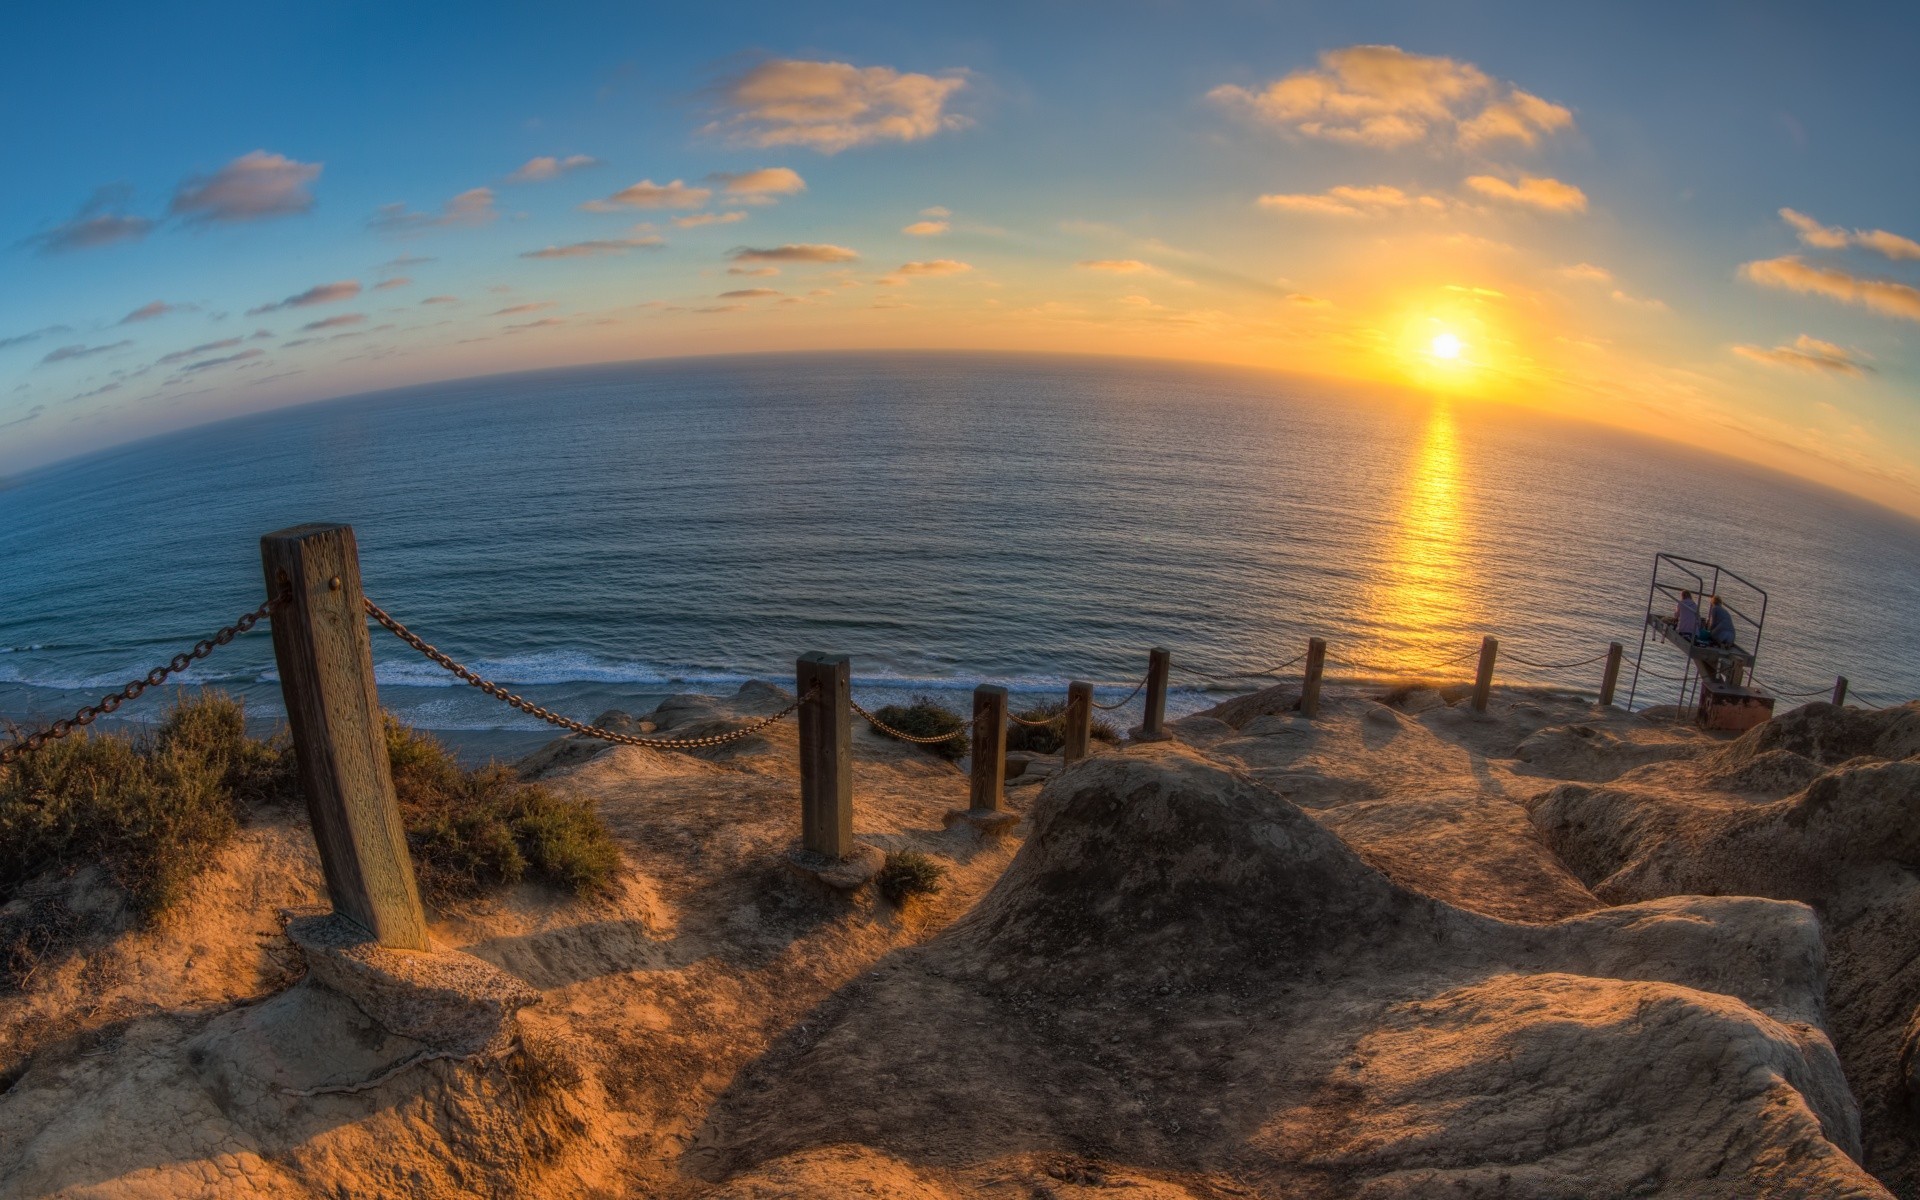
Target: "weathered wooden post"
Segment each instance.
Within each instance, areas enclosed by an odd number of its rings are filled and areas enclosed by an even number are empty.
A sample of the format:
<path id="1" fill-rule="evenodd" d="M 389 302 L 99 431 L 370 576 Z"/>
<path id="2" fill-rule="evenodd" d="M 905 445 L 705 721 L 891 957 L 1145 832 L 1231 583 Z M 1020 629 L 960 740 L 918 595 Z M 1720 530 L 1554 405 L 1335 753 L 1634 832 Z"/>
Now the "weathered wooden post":
<path id="1" fill-rule="evenodd" d="M 1600 692 L 1599 704 L 1604 707 L 1613 704 L 1623 660 L 1624 649 L 1621 643 L 1613 642 L 1609 644 Z"/>
<path id="2" fill-rule="evenodd" d="M 1326 643 L 1323 638 L 1313 637 L 1309 641 L 1303 676 L 1303 684 L 1299 710 L 1302 716 L 1311 719 L 1317 716 L 1319 710 L 1322 684 L 1326 655 Z"/>
<path id="3" fill-rule="evenodd" d="M 1490 635 L 1484 637 L 1479 657 L 1478 668 L 1471 703 L 1473 711 L 1483 713 L 1487 711 L 1499 641 Z"/>
<path id="4" fill-rule="evenodd" d="M 1849 686 L 1849 682 L 1846 676 L 1837 676 L 1834 685 L 1831 703 L 1836 706 L 1844 706 Z"/>
<path id="5" fill-rule="evenodd" d="M 1064 713 L 1064 743 L 1062 751 L 1063 763 L 1071 763 L 1086 757 L 1090 749 L 1091 727 L 1094 694 L 1092 683 L 1084 681 L 1073 681 L 1069 683 L 1067 704 Z"/>
<path id="6" fill-rule="evenodd" d="M 1007 810 L 1005 800 L 1008 706 L 1007 688 L 983 683 L 975 687 L 970 754 L 971 761 L 969 809 L 948 810 L 943 821 L 947 828 L 963 822 L 986 834 L 999 834 L 1019 822 L 1019 814 Z"/>
<path id="7" fill-rule="evenodd" d="M 855 846 L 852 824 L 852 745 L 850 663 L 848 656 L 810 652 L 799 657 L 796 664 L 796 693 L 807 698 L 799 710 L 799 762 L 802 808 L 802 845 L 805 851 L 835 860 L 851 855 Z"/>
<path id="8" fill-rule="evenodd" d="M 313 523 L 272 533 L 260 539 L 268 595 L 285 598 L 272 617 L 272 638 L 299 772 L 331 902 L 336 912 L 359 924 L 383 946 L 409 950 L 429 950 L 428 934 L 394 788 L 375 684 L 355 539 L 351 526 Z"/>
<path id="9" fill-rule="evenodd" d="M 1132 739 L 1141 742 L 1166 740 L 1169 736 L 1165 730 L 1165 711 L 1170 669 L 1170 650 L 1156 647 L 1150 650 L 1148 671 L 1145 684 L 1144 714 L 1141 725 L 1131 732 Z"/>

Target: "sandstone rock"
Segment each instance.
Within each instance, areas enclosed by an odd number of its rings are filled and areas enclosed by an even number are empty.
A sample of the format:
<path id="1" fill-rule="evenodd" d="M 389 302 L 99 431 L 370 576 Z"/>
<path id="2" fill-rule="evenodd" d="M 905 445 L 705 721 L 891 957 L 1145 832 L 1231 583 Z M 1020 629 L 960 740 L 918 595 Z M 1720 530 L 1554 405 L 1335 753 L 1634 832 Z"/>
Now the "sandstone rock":
<path id="1" fill-rule="evenodd" d="M 1697 747 L 1686 741 L 1649 741 L 1645 737 L 1629 738 L 1584 723 L 1543 728 L 1523 740 L 1515 750 L 1515 756 L 1554 777 L 1598 782 L 1614 779 L 1636 767 L 1697 753 Z"/>
<path id="2" fill-rule="evenodd" d="M 1258 691 L 1224 701 L 1193 715 L 1220 721 L 1235 729 L 1240 729 L 1249 721 L 1257 717 L 1278 715 L 1292 712 L 1298 709 L 1301 691 L 1298 683 L 1286 683 L 1265 687 Z"/>

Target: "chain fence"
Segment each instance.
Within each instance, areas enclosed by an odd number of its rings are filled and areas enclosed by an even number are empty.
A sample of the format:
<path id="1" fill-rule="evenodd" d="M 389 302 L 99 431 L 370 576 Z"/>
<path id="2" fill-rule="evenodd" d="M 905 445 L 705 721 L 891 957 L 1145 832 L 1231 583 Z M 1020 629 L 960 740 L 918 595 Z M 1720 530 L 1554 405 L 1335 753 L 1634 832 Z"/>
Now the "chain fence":
<path id="1" fill-rule="evenodd" d="M 217 648 L 230 644 L 234 639 L 248 632 L 280 603 L 280 598 L 274 598 L 196 643 L 188 650 L 175 655 L 169 662 L 157 667 L 91 706 L 83 707 L 70 717 L 57 720 L 50 725 L 0 747 L 0 766 L 4 766 L 23 756 L 90 724 L 100 717 L 116 712 L 122 704 L 138 698 L 149 689 L 160 686 L 172 676 L 205 659 Z"/>

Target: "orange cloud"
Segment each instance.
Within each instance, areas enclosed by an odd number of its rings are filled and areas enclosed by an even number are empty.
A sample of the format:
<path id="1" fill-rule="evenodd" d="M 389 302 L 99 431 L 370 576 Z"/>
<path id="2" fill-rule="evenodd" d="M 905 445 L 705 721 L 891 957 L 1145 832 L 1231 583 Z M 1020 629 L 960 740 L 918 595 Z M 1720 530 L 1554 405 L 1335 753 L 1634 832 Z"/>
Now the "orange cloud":
<path id="1" fill-rule="evenodd" d="M 683 208 L 697 208 L 705 204 L 713 194 L 711 189 L 689 186 L 679 179 L 663 185 L 644 179 L 601 200 L 590 201 L 580 206 L 587 211 L 600 212 L 615 212 L 627 208 L 660 209 Z"/>
<path id="2" fill-rule="evenodd" d="M 1390 149 L 1427 141 L 1450 141 L 1466 149 L 1507 140 L 1530 148 L 1546 135 L 1572 127 L 1571 111 L 1493 79 L 1473 65 L 1444 57 L 1416 55 L 1388 45 L 1358 45 L 1321 52 L 1318 69 L 1298 70 L 1255 91 L 1227 84 L 1211 90 L 1208 98 L 1250 118 L 1310 138 Z"/>
<path id="3" fill-rule="evenodd" d="M 911 276 L 941 276 L 968 272 L 973 269 L 970 264 L 952 259 L 937 259 L 929 261 L 918 261 L 903 263 L 895 272 L 900 275 Z"/>
<path id="4" fill-rule="evenodd" d="M 1435 197 L 1423 195 L 1410 195 L 1398 188 L 1385 185 L 1359 187 L 1342 185 L 1318 193 L 1261 195 L 1257 201 L 1258 206 L 1271 210 L 1308 215 L 1347 218 L 1377 217 L 1417 207 L 1436 211 L 1444 208 L 1445 202 Z"/>
<path id="5" fill-rule="evenodd" d="M 916 236 L 935 236 L 945 233 L 950 227 L 950 223 L 945 220 L 922 220 L 905 226 L 901 231 L 906 234 Z"/>
<path id="6" fill-rule="evenodd" d="M 1801 241 L 1807 245 L 1827 249 L 1842 249 L 1852 246 L 1868 249 L 1894 260 L 1920 259 L 1920 242 L 1880 229 L 1864 230 L 1825 226 L 1813 218 L 1784 206 L 1778 211 L 1782 219 L 1795 228 Z"/>
<path id="7" fill-rule="evenodd" d="M 1809 264 L 1794 254 L 1773 259 L 1750 262 L 1742 266 L 1741 273 L 1749 281 L 1764 286 L 1823 296 L 1845 303 L 1860 305 L 1884 315 L 1920 322 L 1920 289 L 1896 282 L 1858 277 L 1840 269 Z"/>
<path id="8" fill-rule="evenodd" d="M 507 177 L 507 182 L 514 183 L 539 182 L 556 178 L 571 171 L 599 165 L 599 160 L 587 155 L 577 155 L 560 158 L 553 156 L 538 156 L 531 159 Z"/>
<path id="9" fill-rule="evenodd" d="M 659 248 L 665 244 L 660 237 L 639 237 L 627 239 L 607 240 L 594 240 L 556 246 L 549 246 L 539 250 L 524 252 L 519 257 L 531 259 L 561 259 L 617 255 L 622 255 L 634 248 Z"/>
<path id="10" fill-rule="evenodd" d="M 1083 260 L 1076 265 L 1083 269 L 1120 274 L 1161 274 L 1160 269 L 1142 261 L 1133 259 L 1119 259 L 1117 260 Z"/>
<path id="11" fill-rule="evenodd" d="M 735 262 L 806 262 L 829 263 L 852 261 L 860 257 L 856 252 L 848 248 L 830 244 L 786 244 L 777 247 L 767 248 L 744 247 L 736 250 L 730 256 Z"/>
<path id="12" fill-rule="evenodd" d="M 1858 377 L 1873 369 L 1860 361 L 1854 352 L 1833 343 L 1802 334 L 1792 344 L 1766 348 L 1750 345 L 1734 345 L 1733 352 L 1754 361 L 1770 366 Z"/>
<path id="13" fill-rule="evenodd" d="M 310 188 L 322 171 L 322 164 L 298 162 L 282 155 L 257 150 L 237 158 L 212 175 L 190 179 L 180 185 L 171 201 L 170 212 L 193 222 L 234 222 L 305 213 L 313 204 Z"/>
<path id="14" fill-rule="evenodd" d="M 692 228 L 710 225 L 735 223 L 747 219 L 747 214 L 741 210 L 717 213 L 696 213 L 672 218 L 672 223 L 678 228 Z"/>
<path id="15" fill-rule="evenodd" d="M 496 219 L 499 214 L 493 205 L 494 195 L 490 188 L 480 187 L 467 190 L 446 201 L 438 214 L 408 211 L 404 204 L 384 204 L 367 223 L 370 228 L 391 233 L 406 233 L 434 228 L 484 225 Z"/>
<path id="16" fill-rule="evenodd" d="M 722 193 L 744 203 L 773 203 L 775 197 L 800 193 L 806 191 L 806 184 L 798 173 L 787 167 L 757 169 L 738 173 L 715 172 L 707 177 L 708 181 L 720 184 Z"/>
<path id="17" fill-rule="evenodd" d="M 1464 181 L 1469 188 L 1494 200 L 1554 213 L 1586 212 L 1588 198 L 1580 188 L 1551 178 L 1522 175 L 1518 185 L 1492 175 L 1475 175 Z"/>
<path id="18" fill-rule="evenodd" d="M 953 94 L 966 86 L 964 77 L 903 73 L 888 67 L 859 68 L 846 63 L 798 60 L 770 60 L 723 85 L 725 113 L 702 131 L 759 148 L 794 144 L 830 154 L 859 145 L 883 141 L 917 141 L 967 123 L 945 109 Z"/>

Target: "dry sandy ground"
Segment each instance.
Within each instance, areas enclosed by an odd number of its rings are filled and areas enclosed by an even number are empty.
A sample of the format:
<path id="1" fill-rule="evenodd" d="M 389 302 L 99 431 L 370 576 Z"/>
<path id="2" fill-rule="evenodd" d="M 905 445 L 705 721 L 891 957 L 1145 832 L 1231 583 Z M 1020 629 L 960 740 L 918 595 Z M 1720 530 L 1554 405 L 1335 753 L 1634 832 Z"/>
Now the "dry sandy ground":
<path id="1" fill-rule="evenodd" d="M 1312 723 L 1276 688 L 1179 723 L 1176 742 L 1106 751 L 1065 772 L 1040 759 L 1008 791 L 1027 819 L 1004 839 L 941 826 L 967 790 L 959 769 L 859 730 L 855 827 L 874 846 L 933 854 L 950 872 L 943 892 L 905 905 L 828 895 L 781 865 L 798 825 L 792 722 L 731 748 L 691 755 L 562 743 L 536 757 L 546 780 L 592 799 L 621 842 L 628 868 L 617 896 L 579 904 L 532 887 L 434 921 L 437 944 L 479 956 L 539 990 L 505 1053 L 438 1059 L 301 974 L 281 913 L 320 899 L 319 872 L 300 819 L 271 813 L 256 821 L 163 928 L 123 932 L 41 972 L 0 1007 L 0 1197 L 535 1196 L 1006 1198 L 1421 1197 L 1920 1197 L 1920 1034 L 1920 758 L 1920 705 L 1878 714 L 1814 705 L 1734 741 L 1539 693 L 1501 691 L 1485 717 L 1428 689 L 1339 687 Z M 751 684 L 729 702 L 672 699 L 650 718 L 666 731 L 699 733 L 784 704 L 779 690 Z M 74 903 L 112 906 L 111 894 L 85 876 L 63 883 Z"/>

